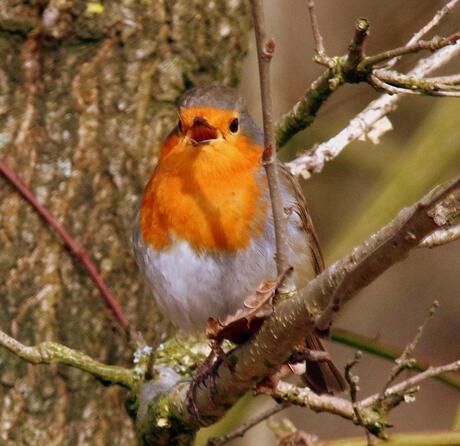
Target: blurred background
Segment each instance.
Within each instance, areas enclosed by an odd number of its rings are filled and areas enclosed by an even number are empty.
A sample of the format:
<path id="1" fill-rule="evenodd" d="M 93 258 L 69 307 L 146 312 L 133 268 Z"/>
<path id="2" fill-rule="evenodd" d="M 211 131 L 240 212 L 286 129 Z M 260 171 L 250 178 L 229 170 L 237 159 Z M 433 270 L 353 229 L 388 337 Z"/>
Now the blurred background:
<path id="1" fill-rule="evenodd" d="M 460 102 L 455 99 L 446 99 L 406 96 L 397 110 L 389 116 L 395 130 L 386 134 L 379 145 L 373 145 L 370 141 L 353 143 L 319 174 L 302 183 L 328 263 L 340 257 L 378 228 L 392 219 L 401 207 L 411 204 L 436 185 L 460 173 Z M 439 365 L 460 357 L 460 240 L 449 245 L 431 250 L 415 250 L 406 261 L 393 267 L 343 309 L 336 322 L 337 326 L 402 347 L 413 337 L 435 299 L 440 300 L 440 309 L 428 326 L 415 354 Z M 445 2 L 429 0 L 388 1 L 362 0 L 322 0 L 316 2 L 318 18 L 327 53 L 333 55 L 345 53 L 353 32 L 354 21 L 360 16 L 370 19 L 371 29 L 366 48 L 369 54 L 403 45 L 415 32 L 422 27 Z M 275 117 L 281 117 L 301 97 L 307 86 L 324 68 L 312 63 L 313 43 L 306 0 L 266 0 L 267 32 L 276 40 L 276 54 L 272 64 Z M 320 111 L 314 125 L 294 138 L 280 154 L 284 160 L 292 159 L 296 152 L 304 150 L 335 135 L 341 129 L 378 94 L 369 85 L 342 86 Z M 423 385 L 415 403 L 401 406 L 392 413 L 390 421 L 395 425 L 391 432 L 450 429 L 460 399 L 457 391 L 431 380 Z M 322 440 L 362 435 L 361 429 L 337 417 L 294 408 L 285 411 L 274 418 L 289 417 L 298 428 L 319 436 Z M 389 362 L 365 354 L 356 371 L 360 376 L 361 397 L 381 390 L 391 366 Z M 257 64 L 254 42 L 251 38 L 250 53 L 245 62 L 240 90 L 247 99 L 251 113 L 261 125 Z M 231 445 L 275 444 L 274 435 L 262 424 Z M 448 35 L 458 28 L 460 12 L 458 7 L 436 30 L 436 34 Z M 329 349 L 337 363 L 343 365 L 352 358 L 354 351 L 347 347 L 329 343 Z M 441 70 L 443 74 L 457 73 L 460 65 L 459 59 Z M 400 69 L 409 68 L 417 58 L 409 57 L 399 64 Z"/>

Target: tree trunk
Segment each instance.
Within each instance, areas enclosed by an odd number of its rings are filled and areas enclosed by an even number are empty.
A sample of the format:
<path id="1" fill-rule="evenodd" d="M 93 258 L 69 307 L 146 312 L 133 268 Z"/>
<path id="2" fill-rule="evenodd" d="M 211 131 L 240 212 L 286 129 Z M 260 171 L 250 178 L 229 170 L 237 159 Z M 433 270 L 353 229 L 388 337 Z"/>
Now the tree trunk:
<path id="1" fill-rule="evenodd" d="M 250 25 L 248 9 L 243 1 L 171 0 L 107 0 L 103 2 L 80 0 L 0 0 L 0 158 L 17 172 L 37 197 L 89 252 L 135 328 L 141 331 L 150 343 L 155 342 L 155 328 L 158 318 L 151 298 L 142 285 L 130 250 L 130 230 L 137 200 L 155 162 L 155 157 L 162 140 L 177 120 L 174 102 L 183 90 L 192 85 L 210 83 L 236 84 L 247 45 L 247 36 Z M 63 247 L 61 241 L 6 181 L 0 180 L 0 326 L 28 345 L 48 340 L 58 341 L 105 362 L 130 365 L 132 351 L 85 270 Z M 104 387 L 90 376 L 74 369 L 57 366 L 32 366 L 0 350 L 0 443 L 19 445 L 128 445 L 136 443 L 133 425 L 124 408 L 124 392 L 116 387 Z"/>

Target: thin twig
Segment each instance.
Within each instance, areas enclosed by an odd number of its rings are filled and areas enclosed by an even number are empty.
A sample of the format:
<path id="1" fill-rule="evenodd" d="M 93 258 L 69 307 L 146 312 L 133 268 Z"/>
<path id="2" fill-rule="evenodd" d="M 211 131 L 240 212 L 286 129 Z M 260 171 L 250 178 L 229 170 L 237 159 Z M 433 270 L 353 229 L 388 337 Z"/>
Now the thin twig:
<path id="1" fill-rule="evenodd" d="M 359 376 L 352 373 L 352 369 L 359 363 L 362 358 L 362 351 L 356 351 L 353 359 L 346 364 L 345 369 L 345 378 L 349 386 L 349 392 L 353 410 L 357 421 L 359 425 L 364 427 L 365 434 L 368 446 L 372 446 L 374 443 L 372 438 L 367 428 L 366 428 L 364 420 L 361 414 L 360 408 L 357 401 L 357 396 L 359 389 Z"/>
<path id="2" fill-rule="evenodd" d="M 13 186 L 32 206 L 44 220 L 58 235 L 68 248 L 73 255 L 78 258 L 85 268 L 107 304 L 109 308 L 122 328 L 126 330 L 129 324 L 127 319 L 120 305 L 110 291 L 104 280 L 90 259 L 85 249 L 78 244 L 61 224 L 57 220 L 36 198 L 30 190 L 15 173 L 12 169 L 7 166 L 4 162 L 0 162 L 0 172 Z"/>
<path id="3" fill-rule="evenodd" d="M 423 381 L 438 375 L 452 372 L 456 372 L 460 370 L 460 359 L 449 364 L 436 367 L 431 367 L 424 371 L 388 388 L 385 392 L 384 398 L 387 398 L 391 396 L 404 393 L 417 387 Z M 381 394 L 375 394 L 361 401 L 360 404 L 363 407 L 372 407 L 379 399 Z"/>
<path id="4" fill-rule="evenodd" d="M 436 312 L 439 306 L 439 302 L 435 300 L 430 309 L 429 314 L 424 321 L 418 328 L 416 334 L 411 342 L 407 344 L 400 356 L 396 360 L 380 393 L 380 403 L 384 400 L 385 393 L 391 384 L 400 374 L 403 370 L 412 368 L 412 366 L 415 361 L 412 357 L 413 353 L 423 334 L 425 328 Z"/>
<path id="5" fill-rule="evenodd" d="M 373 141 L 378 141 L 380 136 L 387 130 L 391 129 L 391 125 L 383 125 L 377 129 L 377 126 L 383 121 L 387 114 L 395 110 L 402 96 L 400 95 L 382 95 L 381 97 L 373 101 L 363 110 L 350 121 L 349 125 L 342 130 L 335 136 L 327 141 L 316 146 L 311 150 L 300 156 L 286 165 L 294 175 L 300 175 L 305 178 L 309 178 L 312 173 L 319 173 L 327 162 L 334 159 L 352 142 L 366 136 L 372 131 L 373 133 Z M 460 43 L 442 49 L 436 52 L 432 55 L 419 61 L 414 69 L 407 74 L 419 77 L 423 77 L 439 68 L 453 59 L 456 55 L 460 53 Z"/>
<path id="6" fill-rule="evenodd" d="M 267 419 L 285 409 L 290 405 L 287 403 L 283 403 L 270 408 L 255 417 L 244 423 L 239 427 L 233 431 L 227 434 L 217 438 L 212 438 L 207 441 L 207 446 L 221 446 L 237 438 L 242 437 L 246 434 L 246 432 L 261 422 Z"/>
<path id="7" fill-rule="evenodd" d="M 292 136 L 310 126 L 314 120 L 319 109 L 339 86 L 344 84 L 347 77 L 350 82 L 366 81 L 366 71 L 352 70 L 343 70 L 342 64 L 345 58 L 341 57 L 333 59 L 324 55 L 318 62 L 329 67 L 318 78 L 311 83 L 303 98 L 296 103 L 289 112 L 285 114 L 277 124 L 276 129 L 276 136 L 279 147 L 284 146 Z M 441 20 L 455 5 L 460 0 L 451 0 L 448 4 L 437 12 L 434 17 L 407 42 L 406 46 L 414 45 L 427 33 L 438 24 Z M 315 163 L 313 159 L 309 161 L 313 165 L 311 172 L 316 167 L 319 171 L 327 158 L 327 152 Z M 305 168 L 298 169 L 298 173 L 308 178 L 308 160 L 304 157 Z M 391 68 L 400 58 L 395 57 L 386 63 L 386 67 Z M 428 65 L 424 68 L 429 72 L 435 70 Z M 427 58 L 431 65 L 436 58 Z M 359 135 L 368 132 L 366 128 L 360 131 Z M 393 103 L 384 111 L 388 113 L 391 109 Z M 454 53 L 448 53 L 453 57 Z"/>
<path id="8" fill-rule="evenodd" d="M 446 85 L 451 84 L 453 85 L 460 84 L 460 74 L 452 74 L 454 75 L 449 75 L 425 78 L 425 80 L 429 81 L 430 82 L 438 82 Z"/>
<path id="9" fill-rule="evenodd" d="M 308 0 L 308 6 L 313 37 L 314 39 L 315 45 L 314 47 L 316 55 L 322 57 L 327 53 L 325 51 L 323 38 L 320 31 L 319 24 L 315 9 L 315 4 L 314 0 Z"/>
<path id="10" fill-rule="evenodd" d="M 408 46 L 415 44 L 441 22 L 441 21 L 455 6 L 460 0 L 451 0 L 444 6 L 439 10 L 436 13 L 433 17 L 427 24 L 414 34 L 411 38 L 406 44 Z M 393 67 L 401 58 L 400 56 L 394 58 L 387 62 L 386 67 L 389 68 Z"/>
<path id="11" fill-rule="evenodd" d="M 250 1 L 255 31 L 258 59 L 264 133 L 264 141 L 263 162 L 267 173 L 270 196 L 272 206 L 276 244 L 276 262 L 278 276 L 288 267 L 288 250 L 286 224 L 286 220 L 280 191 L 276 143 L 274 135 L 272 105 L 272 98 L 270 78 L 270 67 L 275 47 L 274 40 L 266 40 L 265 23 L 261 0 L 252 0 Z"/>
<path id="12" fill-rule="evenodd" d="M 373 355 L 389 360 L 393 361 L 401 356 L 403 349 L 399 347 L 396 347 L 375 339 L 364 336 L 342 328 L 332 327 L 331 330 L 331 340 L 338 343 L 362 350 Z M 453 374 L 443 374 L 433 377 L 437 380 L 452 387 L 457 390 L 460 390 L 460 376 Z M 419 358 L 413 362 L 412 369 L 419 371 L 424 371 L 430 367 L 430 362 L 425 359 L 423 361 Z"/>
<path id="13" fill-rule="evenodd" d="M 355 30 L 353 38 L 348 48 L 348 53 L 345 65 L 345 71 L 354 71 L 363 60 L 366 60 L 364 56 L 364 44 L 366 39 L 369 34 L 369 23 L 367 19 L 363 18 L 359 18 L 355 24 Z"/>
<path id="14" fill-rule="evenodd" d="M 373 67 L 382 62 L 405 55 L 416 53 L 424 50 L 428 50 L 433 52 L 456 43 L 460 38 L 460 32 L 456 32 L 447 37 L 436 37 L 427 41 L 420 41 L 397 48 L 386 51 L 373 56 L 366 57 L 361 64 L 363 70 L 367 67 Z"/>
<path id="15" fill-rule="evenodd" d="M 392 72 L 385 70 L 376 70 L 369 77 L 370 82 L 376 89 L 384 91 L 390 94 L 403 94 L 424 95 L 442 97 L 460 97 L 460 92 L 457 86 L 428 81 L 424 79 L 419 79 L 412 76 L 408 76 L 400 73 Z"/>

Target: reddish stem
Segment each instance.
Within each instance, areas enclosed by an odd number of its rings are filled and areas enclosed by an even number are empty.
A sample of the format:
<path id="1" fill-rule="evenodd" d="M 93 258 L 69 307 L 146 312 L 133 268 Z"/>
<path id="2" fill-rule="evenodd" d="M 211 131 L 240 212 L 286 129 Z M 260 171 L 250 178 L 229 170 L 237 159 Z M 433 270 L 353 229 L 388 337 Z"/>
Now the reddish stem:
<path id="1" fill-rule="evenodd" d="M 0 161 L 0 172 L 34 208 L 40 215 L 53 229 L 60 237 L 73 255 L 79 259 L 86 269 L 94 283 L 99 290 L 103 298 L 121 326 L 125 329 L 128 327 L 128 321 L 124 313 L 116 299 L 112 294 L 95 266 L 90 259 L 85 249 L 77 244 L 70 234 L 66 230 L 46 208 L 38 202 L 36 198 L 26 185 L 22 181 L 6 164 Z"/>

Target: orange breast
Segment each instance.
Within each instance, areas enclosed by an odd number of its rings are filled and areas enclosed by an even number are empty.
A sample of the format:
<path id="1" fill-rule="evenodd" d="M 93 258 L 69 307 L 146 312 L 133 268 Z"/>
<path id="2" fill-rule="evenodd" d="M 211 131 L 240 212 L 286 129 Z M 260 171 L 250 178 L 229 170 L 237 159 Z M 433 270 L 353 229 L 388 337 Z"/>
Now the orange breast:
<path id="1" fill-rule="evenodd" d="M 235 144 L 216 141 L 209 145 L 197 147 L 185 144 L 176 135 L 172 135 L 165 144 L 158 164 L 146 188 L 141 209 L 140 220 L 144 240 L 157 249 L 167 248 L 176 237 L 187 241 L 197 249 L 216 250 L 235 250 L 247 247 L 252 235 L 263 235 L 267 212 L 266 203 L 260 200 L 261 188 L 266 186 L 264 180 L 257 180 L 257 173 L 260 167 L 261 148 L 253 145 L 242 135 Z"/>

